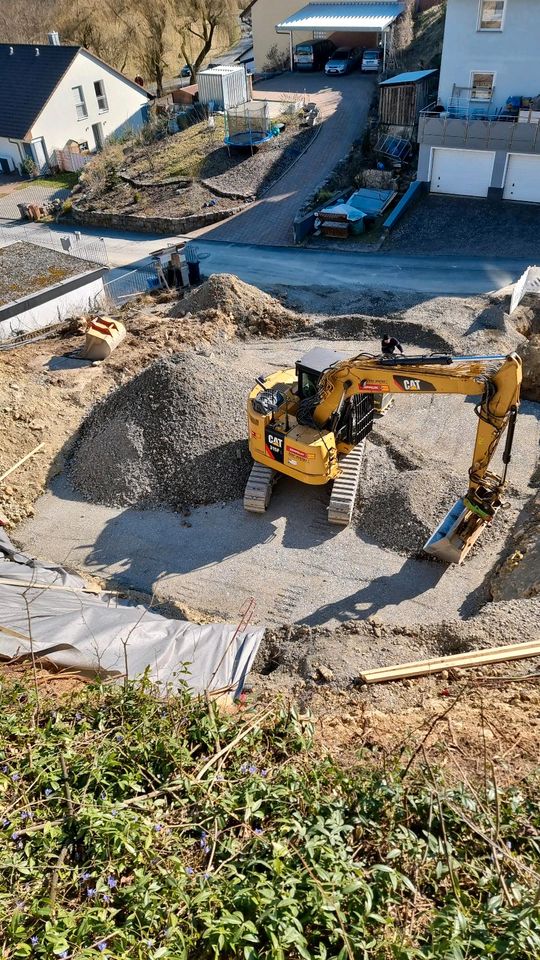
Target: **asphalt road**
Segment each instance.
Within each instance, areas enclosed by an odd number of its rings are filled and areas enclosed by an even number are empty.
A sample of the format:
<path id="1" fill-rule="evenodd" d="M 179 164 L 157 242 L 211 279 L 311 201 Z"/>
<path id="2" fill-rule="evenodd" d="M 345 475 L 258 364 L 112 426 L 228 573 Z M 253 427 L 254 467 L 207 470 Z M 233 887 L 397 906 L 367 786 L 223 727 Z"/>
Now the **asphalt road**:
<path id="1" fill-rule="evenodd" d="M 462 296 L 488 292 L 514 282 L 529 264 L 527 260 L 436 256 L 411 256 L 390 253 L 359 253 L 351 251 L 308 249 L 301 247 L 275 247 L 214 241 L 197 238 L 194 242 L 203 257 L 201 265 L 203 273 L 227 272 L 235 274 L 245 281 L 265 289 L 277 284 L 296 286 L 313 286 L 359 288 L 403 289 L 438 295 Z M 104 237 L 111 267 L 120 274 L 119 268 L 143 264 L 151 252 L 174 241 L 175 237 L 155 236 L 100 229 L 84 228 L 79 231 L 84 238 Z M 48 231 L 54 235 L 64 235 L 76 232 L 77 226 L 64 224 L 50 227 L 46 225 L 13 223 L 2 227 L 0 238 L 3 242 L 40 237 L 43 243 Z"/>

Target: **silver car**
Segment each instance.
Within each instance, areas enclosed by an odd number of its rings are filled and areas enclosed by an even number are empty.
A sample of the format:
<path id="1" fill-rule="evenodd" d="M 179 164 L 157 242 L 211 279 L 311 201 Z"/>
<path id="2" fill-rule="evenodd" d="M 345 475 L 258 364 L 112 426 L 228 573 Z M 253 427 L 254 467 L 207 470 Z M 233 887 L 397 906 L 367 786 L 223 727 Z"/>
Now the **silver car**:
<path id="1" fill-rule="evenodd" d="M 330 57 L 325 66 L 325 71 L 326 75 L 342 75 L 352 71 L 360 62 L 362 58 L 362 49 L 357 47 L 351 48 L 340 48 Z"/>

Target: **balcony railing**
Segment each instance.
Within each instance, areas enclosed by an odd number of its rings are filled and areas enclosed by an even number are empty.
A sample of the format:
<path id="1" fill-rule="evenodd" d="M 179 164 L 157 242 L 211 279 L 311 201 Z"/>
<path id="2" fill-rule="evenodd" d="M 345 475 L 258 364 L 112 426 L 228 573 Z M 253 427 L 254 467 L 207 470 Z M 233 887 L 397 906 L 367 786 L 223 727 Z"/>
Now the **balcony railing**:
<path id="1" fill-rule="evenodd" d="M 490 103 L 459 98 L 451 98 L 446 105 L 438 101 L 427 106 L 420 112 L 418 131 L 418 142 L 435 145 L 464 146 L 481 149 L 504 150 L 513 149 L 519 152 L 540 153 L 540 111 L 529 109 L 520 109 L 512 112 L 506 107 L 498 107 Z"/>

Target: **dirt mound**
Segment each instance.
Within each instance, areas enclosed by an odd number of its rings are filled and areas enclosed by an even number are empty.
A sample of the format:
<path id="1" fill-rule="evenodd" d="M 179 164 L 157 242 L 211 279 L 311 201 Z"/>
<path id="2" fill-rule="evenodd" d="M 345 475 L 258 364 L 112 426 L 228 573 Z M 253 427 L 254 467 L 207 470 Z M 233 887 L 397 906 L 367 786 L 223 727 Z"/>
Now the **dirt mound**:
<path id="1" fill-rule="evenodd" d="M 521 396 L 525 399 L 536 402 L 540 402 L 540 333 L 532 336 L 529 340 L 521 344 L 517 350 L 523 361 L 523 379 L 521 392 Z"/>
<path id="2" fill-rule="evenodd" d="M 491 593 L 494 600 L 509 600 L 517 598 L 531 598 L 540 596 L 540 491 L 529 506 L 526 515 L 519 522 L 512 535 L 507 556 L 499 566 L 491 580 Z"/>
<path id="3" fill-rule="evenodd" d="M 463 493 L 463 479 L 441 468 L 440 462 L 431 464 L 423 458 L 418 469 L 411 469 L 411 463 L 396 461 L 391 452 L 375 448 L 376 456 L 372 455 L 371 446 L 365 468 L 371 475 L 365 477 L 361 484 L 359 500 L 355 521 L 359 535 L 382 546 L 408 556 L 419 551 L 450 508 Z"/>
<path id="4" fill-rule="evenodd" d="M 96 405 L 82 424 L 68 469 L 74 487 L 90 501 L 116 506 L 167 506 L 178 509 L 197 504 L 207 504 L 240 497 L 249 473 L 250 461 L 245 434 L 245 404 L 251 381 L 235 373 L 232 377 L 226 354 L 189 353 L 157 361 Z"/>
<path id="5" fill-rule="evenodd" d="M 189 294 L 171 310 L 171 317 L 183 317 L 189 314 L 195 314 L 203 320 L 222 318 L 234 322 L 242 332 L 280 338 L 306 325 L 306 319 L 287 309 L 276 299 L 230 274 L 215 274 L 198 288 Z"/>

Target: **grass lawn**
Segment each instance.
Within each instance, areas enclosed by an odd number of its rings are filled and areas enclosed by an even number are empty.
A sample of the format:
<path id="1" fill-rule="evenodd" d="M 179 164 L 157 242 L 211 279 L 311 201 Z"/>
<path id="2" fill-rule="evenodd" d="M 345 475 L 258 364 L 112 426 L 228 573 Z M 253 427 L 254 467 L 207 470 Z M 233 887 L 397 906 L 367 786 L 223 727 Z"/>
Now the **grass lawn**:
<path id="1" fill-rule="evenodd" d="M 211 153 L 222 148 L 225 133 L 223 116 L 214 116 L 215 124 L 214 128 L 209 128 L 207 120 L 198 123 L 179 133 L 148 147 L 130 163 L 130 175 L 135 177 L 139 175 L 158 174 L 160 179 L 171 179 L 177 177 L 196 178 L 200 175 L 203 165 Z"/>
<path id="2" fill-rule="evenodd" d="M 22 190 L 31 185 L 36 185 L 60 189 L 63 188 L 71 190 L 75 186 L 78 181 L 78 174 L 66 171 L 62 171 L 57 174 L 51 174 L 41 177 L 34 178 L 17 185 L 16 190 Z"/>

